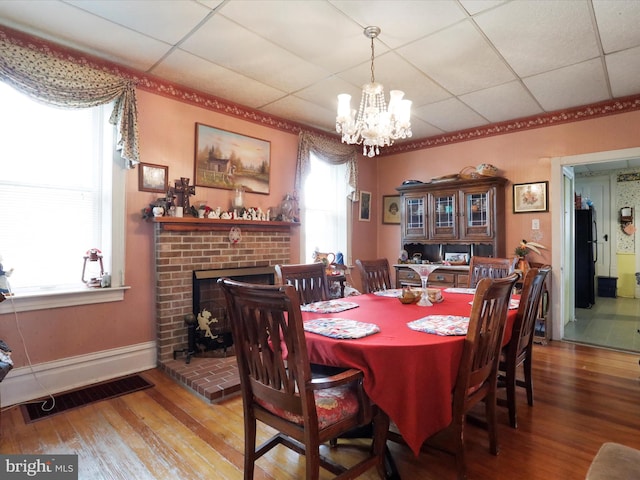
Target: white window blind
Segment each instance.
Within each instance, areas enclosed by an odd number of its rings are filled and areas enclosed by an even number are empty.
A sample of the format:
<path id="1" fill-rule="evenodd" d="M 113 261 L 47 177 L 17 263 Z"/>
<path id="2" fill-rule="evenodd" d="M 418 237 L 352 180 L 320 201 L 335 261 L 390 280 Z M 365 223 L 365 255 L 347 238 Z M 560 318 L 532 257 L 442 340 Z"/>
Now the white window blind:
<path id="1" fill-rule="evenodd" d="M 321 252 L 342 253 L 346 262 L 348 257 L 348 199 L 347 164 L 337 165 L 332 165 L 323 161 L 311 152 L 310 157 L 310 172 L 304 183 L 304 215 L 303 220 L 305 240 L 305 247 L 304 258 L 306 262 L 313 262 L 312 255 L 316 249 Z"/>
<path id="2" fill-rule="evenodd" d="M 82 285 L 83 256 L 88 249 L 97 248 L 102 251 L 105 271 L 111 271 L 112 160 L 114 148 L 113 126 L 108 123 L 109 106 L 86 109 L 59 109 L 35 102 L 0 81 L 0 103 L 4 112 L 0 117 L 0 130 L 2 134 L 2 150 L 0 155 L 0 253 L 4 269 L 15 268 L 9 279 L 12 291 L 48 290 Z"/>

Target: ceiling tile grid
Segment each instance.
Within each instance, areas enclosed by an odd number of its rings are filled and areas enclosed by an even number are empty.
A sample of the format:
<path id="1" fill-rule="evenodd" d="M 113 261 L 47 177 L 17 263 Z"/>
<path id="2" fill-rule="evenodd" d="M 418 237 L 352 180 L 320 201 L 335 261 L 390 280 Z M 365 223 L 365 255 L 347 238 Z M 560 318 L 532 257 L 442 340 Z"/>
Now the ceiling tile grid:
<path id="1" fill-rule="evenodd" d="M 388 90 L 400 88 L 413 103 L 414 140 L 640 93 L 640 0 L 432 0 L 426 1 L 346 0 L 80 0 L 4 0 L 0 2 L 0 24 L 13 28 L 226 100 L 334 133 L 338 93 L 351 93 L 354 108 L 360 100 L 361 85 L 370 81 L 370 40 L 363 35 L 364 26 L 377 25 L 383 31 L 375 41 L 375 78 Z"/>

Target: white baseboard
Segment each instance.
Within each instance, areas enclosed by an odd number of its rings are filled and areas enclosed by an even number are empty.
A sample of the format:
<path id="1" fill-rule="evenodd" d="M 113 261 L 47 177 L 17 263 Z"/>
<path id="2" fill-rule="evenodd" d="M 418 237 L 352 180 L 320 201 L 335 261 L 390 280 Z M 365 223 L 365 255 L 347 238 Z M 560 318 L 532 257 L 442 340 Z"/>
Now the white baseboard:
<path id="1" fill-rule="evenodd" d="M 0 399 L 2 408 L 57 393 L 153 368 L 157 365 L 156 341 L 144 343 L 72 357 L 25 367 L 13 368 L 0 384 Z"/>

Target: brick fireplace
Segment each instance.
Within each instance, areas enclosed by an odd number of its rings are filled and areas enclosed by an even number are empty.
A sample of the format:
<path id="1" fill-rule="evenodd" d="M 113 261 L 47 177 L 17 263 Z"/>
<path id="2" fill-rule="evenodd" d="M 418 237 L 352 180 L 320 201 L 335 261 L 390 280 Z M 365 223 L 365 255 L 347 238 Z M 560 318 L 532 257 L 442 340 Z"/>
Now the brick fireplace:
<path id="1" fill-rule="evenodd" d="M 174 351 L 187 348 L 187 330 L 184 316 L 193 312 L 193 271 L 228 269 L 237 269 L 272 266 L 281 263 L 290 263 L 291 222 L 263 222 L 164 217 L 155 218 L 156 325 L 158 366 L 174 378 L 210 401 L 217 401 L 239 390 L 234 356 L 216 358 L 195 356 L 188 365 L 182 356 L 174 357 Z M 230 243 L 229 234 L 232 227 L 239 227 L 243 235 L 238 244 Z"/>

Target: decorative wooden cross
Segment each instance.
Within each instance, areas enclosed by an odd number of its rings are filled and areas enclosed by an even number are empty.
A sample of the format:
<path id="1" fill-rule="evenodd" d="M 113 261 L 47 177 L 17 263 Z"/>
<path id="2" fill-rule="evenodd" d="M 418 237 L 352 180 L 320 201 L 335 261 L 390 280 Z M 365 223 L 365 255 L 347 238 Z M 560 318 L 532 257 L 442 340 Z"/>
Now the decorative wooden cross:
<path id="1" fill-rule="evenodd" d="M 187 213 L 190 208 L 190 204 L 189 199 L 190 195 L 195 195 L 195 186 L 189 186 L 189 178 L 181 177 L 180 181 L 175 182 L 174 192 L 180 196 L 185 215 L 187 215 Z"/>

